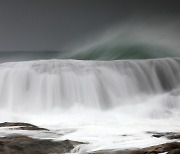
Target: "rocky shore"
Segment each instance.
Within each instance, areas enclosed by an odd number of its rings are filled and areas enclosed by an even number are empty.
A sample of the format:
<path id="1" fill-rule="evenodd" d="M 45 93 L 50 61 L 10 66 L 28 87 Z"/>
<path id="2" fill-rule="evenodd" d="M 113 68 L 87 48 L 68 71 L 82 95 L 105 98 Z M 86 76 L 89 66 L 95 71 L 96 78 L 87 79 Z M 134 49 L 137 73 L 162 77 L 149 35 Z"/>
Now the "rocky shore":
<path id="1" fill-rule="evenodd" d="M 25 136 L 17 135 L 19 136 L 15 136 L 1 137 L 0 140 L 0 154 L 58 154 L 70 152 L 74 147 L 74 145 L 80 144 L 80 143 L 73 141 L 67 140 L 56 142 L 54 142 L 50 140 L 43 140 L 35 139 Z"/>
<path id="2" fill-rule="evenodd" d="M 9 129 L 24 130 L 41 130 L 50 131 L 47 129 L 38 127 L 34 125 L 27 123 L 15 122 L 17 123 L 11 122 L 3 122 L 5 123 L 0 123 L 0 127 L 6 127 L 7 128 L 8 126 Z"/>
<path id="3" fill-rule="evenodd" d="M 43 139 L 45 140 L 39 139 L 37 139 L 22 135 L 13 135 L 15 134 L 8 136 L 4 137 L 0 137 L 0 154 L 58 154 L 67 153 L 71 151 L 76 145 L 83 144 L 80 142 L 68 140 L 58 141 L 56 142 L 51 140 Z M 3 123 L 0 123 L 0 127 L 4 127 L 8 129 L 22 130 L 26 130 L 35 131 L 33 130 L 40 131 L 50 131 L 47 129 L 38 127 L 34 125 L 26 123 L 20 123 L 7 122 Z"/>
<path id="4" fill-rule="evenodd" d="M 158 145 L 145 148 L 133 150 L 115 151 L 98 151 L 90 154 L 180 154 L 180 142 L 170 142 L 172 143 L 167 143 Z"/>
<path id="5" fill-rule="evenodd" d="M 55 141 L 44 139 L 37 139 L 22 135 L 13 134 L 4 137 L 0 137 L 0 154 L 57 154 L 70 153 L 71 150 L 75 148 L 75 146 L 82 144 L 86 144 L 81 142 L 68 140 L 59 141 Z M 167 132 L 165 133 L 151 132 L 147 132 L 149 135 L 150 133 L 152 137 L 165 137 L 169 139 L 169 140 L 174 139 L 178 140 L 167 143 L 149 147 L 140 149 L 130 150 L 124 150 L 116 151 L 112 150 L 106 151 L 97 151 L 89 153 L 90 154 L 180 154 L 180 142 L 177 142 L 180 138 L 180 133 Z M 26 123 L 20 123 L 7 122 L 3 123 L 0 123 L 0 128 L 3 127 L 9 129 L 35 131 L 33 130 L 40 131 L 50 131 L 47 129 L 38 127 L 34 125 Z"/>

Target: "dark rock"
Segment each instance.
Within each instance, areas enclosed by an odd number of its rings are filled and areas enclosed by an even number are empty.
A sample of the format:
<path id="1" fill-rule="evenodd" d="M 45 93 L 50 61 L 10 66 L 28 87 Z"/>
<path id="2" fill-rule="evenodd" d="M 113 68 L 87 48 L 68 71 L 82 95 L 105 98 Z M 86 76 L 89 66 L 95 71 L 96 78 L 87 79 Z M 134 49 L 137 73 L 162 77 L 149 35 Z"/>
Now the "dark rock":
<path id="1" fill-rule="evenodd" d="M 26 130 L 43 130 L 48 131 L 48 129 L 38 127 L 34 125 L 28 123 L 14 122 L 3 122 L 5 123 L 0 123 L 0 127 L 12 127 L 8 129 Z M 14 127 L 16 128 L 13 128 Z"/>
<path id="2" fill-rule="evenodd" d="M 111 150 L 112 151 L 98 151 L 90 153 L 88 154 L 158 154 L 166 152 L 169 154 L 180 154 L 180 142 L 170 142 L 172 143 L 167 143 L 154 146 L 152 146 L 145 148 L 133 150 L 123 150 L 117 151 L 119 150 L 115 151 Z"/>
<path id="3" fill-rule="evenodd" d="M 156 154 L 160 153 L 167 152 L 170 154 L 169 152 L 171 152 L 176 149 L 179 149 L 180 147 L 180 142 L 170 142 L 172 143 L 167 143 L 158 145 L 145 148 L 136 150 L 129 152 L 129 154 Z"/>
<path id="4" fill-rule="evenodd" d="M 175 134 L 167 136 L 168 139 L 180 139 L 180 134 Z"/>
<path id="5" fill-rule="evenodd" d="M 157 132 L 146 132 L 149 133 L 154 134 L 151 136 L 159 138 L 161 137 L 165 137 L 169 139 L 180 139 L 180 133 L 174 132 L 165 132 L 161 133 Z"/>
<path id="6" fill-rule="evenodd" d="M 151 136 L 158 138 L 159 138 L 165 135 L 159 134 L 155 134 Z"/>
<path id="7" fill-rule="evenodd" d="M 81 144 L 83 143 L 79 142 L 67 140 L 56 142 L 55 142 L 51 140 L 44 140 L 36 139 L 25 136 L 17 135 L 19 136 L 15 136 L 1 137 L 0 140 L 0 154 L 47 154 L 54 153 L 58 154 L 70 152 L 74 147 L 76 145 Z"/>
<path id="8" fill-rule="evenodd" d="M 129 151 L 127 150 L 113 151 L 115 150 L 105 150 L 103 151 L 102 149 L 101 151 L 97 151 L 89 153 L 87 154 L 129 154 Z"/>
<path id="9" fill-rule="evenodd" d="M 167 153 L 170 154 L 180 154 L 180 149 L 175 149 L 169 152 Z"/>

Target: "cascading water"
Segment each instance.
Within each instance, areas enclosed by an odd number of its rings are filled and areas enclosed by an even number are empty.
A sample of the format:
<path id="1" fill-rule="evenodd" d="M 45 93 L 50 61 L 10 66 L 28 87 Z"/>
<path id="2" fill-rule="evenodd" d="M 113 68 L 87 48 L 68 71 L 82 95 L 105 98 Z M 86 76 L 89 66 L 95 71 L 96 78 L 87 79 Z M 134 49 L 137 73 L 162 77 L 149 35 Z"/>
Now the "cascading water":
<path id="1" fill-rule="evenodd" d="M 6 63 L 0 65 L 0 100 L 1 108 L 16 110 L 48 110 L 70 108 L 74 105 L 80 105 L 93 108 L 108 109 L 123 105 L 125 100 L 128 100 L 137 97 L 146 96 L 160 94 L 174 90 L 179 89 L 180 77 L 179 71 L 180 59 L 172 59 L 145 60 L 109 61 L 110 62 L 88 61 L 64 60 L 32 61 L 28 62 Z"/>
<path id="2" fill-rule="evenodd" d="M 156 119 L 161 119 L 162 124 L 159 129 L 163 128 L 167 122 L 164 118 L 168 118 L 169 125 L 166 125 L 166 130 L 175 130 L 179 126 L 177 122 L 179 118 L 179 111 L 180 89 L 179 91 L 180 75 L 179 71 L 180 65 L 180 58 L 161 58 L 163 59 L 140 60 L 97 61 L 60 60 L 47 60 L 23 62 L 18 62 L 4 63 L 0 64 L 0 121 L 8 120 L 29 122 L 37 124 L 59 128 L 61 133 L 63 129 L 69 129 L 61 139 L 65 138 L 89 142 L 96 145 L 86 148 L 92 150 L 96 149 L 124 147 L 132 147 L 132 141 L 123 142 L 124 138 L 118 138 L 119 135 L 135 133 L 133 128 L 139 127 L 142 129 L 135 129 L 141 132 L 157 129 L 154 125 L 151 120 L 155 120 L 156 124 L 160 122 Z M 137 136 L 133 136 L 130 140 L 137 140 Z M 105 144 L 103 138 L 109 138 Z M 148 141 L 146 143 L 152 143 Z M 142 145 L 142 142 L 138 144 Z"/>

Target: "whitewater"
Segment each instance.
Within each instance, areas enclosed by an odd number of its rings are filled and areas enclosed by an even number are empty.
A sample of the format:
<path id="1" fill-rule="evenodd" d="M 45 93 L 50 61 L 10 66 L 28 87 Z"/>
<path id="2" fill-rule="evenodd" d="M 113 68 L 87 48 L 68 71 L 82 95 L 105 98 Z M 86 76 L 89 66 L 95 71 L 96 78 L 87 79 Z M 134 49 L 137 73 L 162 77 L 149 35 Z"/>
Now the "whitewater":
<path id="1" fill-rule="evenodd" d="M 168 142 L 167 138 L 154 138 L 146 132 L 179 132 L 180 123 L 179 125 L 180 115 L 179 110 L 180 106 L 179 102 L 180 98 L 180 74 L 179 70 L 180 66 L 180 58 L 162 58 L 158 59 L 138 60 L 91 61 L 75 60 L 43 60 L 0 63 L 0 122 L 9 121 L 15 121 L 27 122 L 50 129 L 51 133 L 43 132 L 39 133 L 35 132 L 6 130 L 1 129 L 0 136 L 5 136 L 14 132 L 40 138 L 49 138 L 55 140 L 62 140 L 67 139 L 81 141 L 89 144 L 81 145 L 75 148 L 71 153 L 84 153 L 92 151 L 108 149 L 126 149 L 144 147 L 161 143 Z"/>

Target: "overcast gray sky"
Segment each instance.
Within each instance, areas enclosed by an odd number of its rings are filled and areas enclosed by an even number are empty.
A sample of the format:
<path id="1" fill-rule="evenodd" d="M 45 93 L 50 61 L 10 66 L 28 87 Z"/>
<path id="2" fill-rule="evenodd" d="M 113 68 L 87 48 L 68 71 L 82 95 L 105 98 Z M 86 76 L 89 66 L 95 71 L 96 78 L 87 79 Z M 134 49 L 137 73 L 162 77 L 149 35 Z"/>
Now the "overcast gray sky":
<path id="1" fill-rule="evenodd" d="M 58 51 L 63 50 L 71 50 L 70 48 L 71 44 L 75 43 L 76 41 L 85 39 L 89 37 L 93 34 L 98 33 L 115 25 L 120 24 L 124 22 L 129 19 L 134 19 L 135 21 L 138 19 L 145 19 L 151 17 L 151 18 L 159 16 L 163 18 L 169 17 L 173 17 L 178 18 L 180 14 L 180 4 L 179 0 L 107 0 L 0 0 L 0 51 L 15 51 L 19 50 L 23 51 L 30 50 L 54 50 Z"/>

